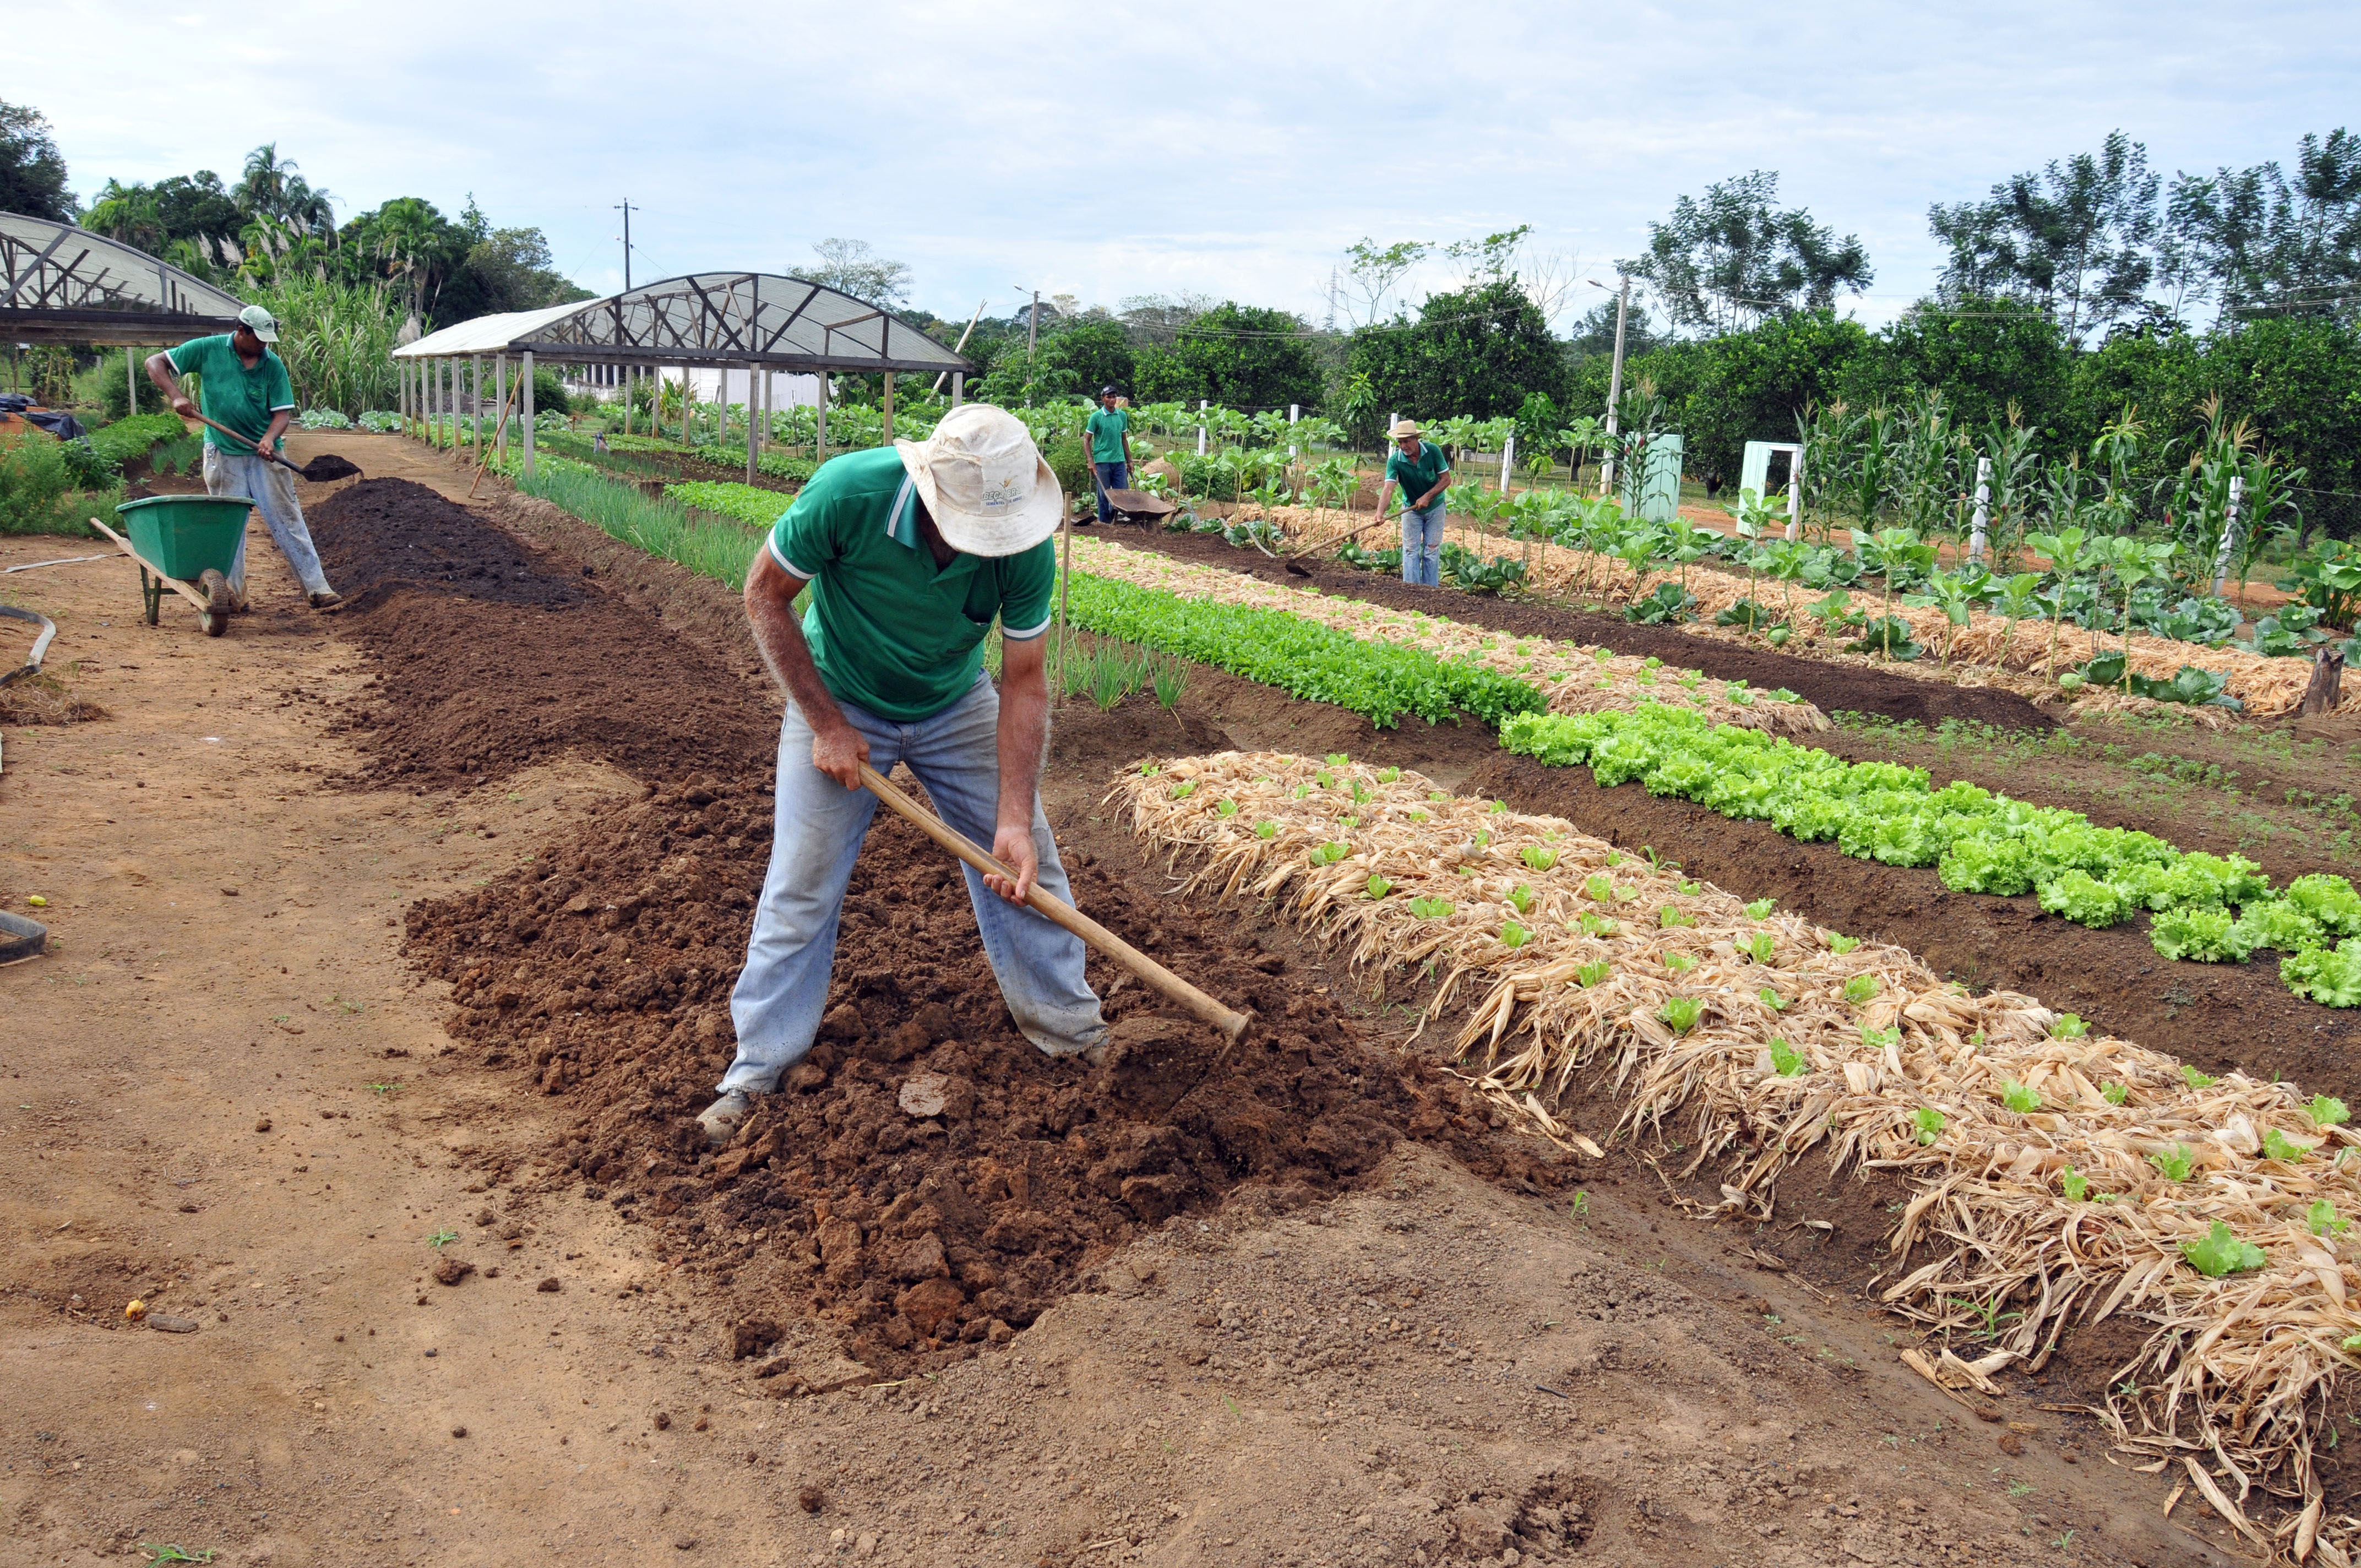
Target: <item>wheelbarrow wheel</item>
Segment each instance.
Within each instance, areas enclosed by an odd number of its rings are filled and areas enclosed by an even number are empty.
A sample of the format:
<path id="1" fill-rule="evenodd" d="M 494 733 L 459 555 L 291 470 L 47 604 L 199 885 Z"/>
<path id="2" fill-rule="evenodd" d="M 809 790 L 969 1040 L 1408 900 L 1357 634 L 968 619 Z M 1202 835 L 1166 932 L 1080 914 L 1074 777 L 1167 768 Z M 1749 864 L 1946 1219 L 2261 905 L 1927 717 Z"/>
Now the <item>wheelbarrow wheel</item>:
<path id="1" fill-rule="evenodd" d="M 225 576 L 216 569 L 208 568 L 201 574 L 198 582 L 207 599 L 207 609 L 201 613 L 201 626 L 207 636 L 219 637 L 226 631 L 235 605 L 235 596 Z"/>

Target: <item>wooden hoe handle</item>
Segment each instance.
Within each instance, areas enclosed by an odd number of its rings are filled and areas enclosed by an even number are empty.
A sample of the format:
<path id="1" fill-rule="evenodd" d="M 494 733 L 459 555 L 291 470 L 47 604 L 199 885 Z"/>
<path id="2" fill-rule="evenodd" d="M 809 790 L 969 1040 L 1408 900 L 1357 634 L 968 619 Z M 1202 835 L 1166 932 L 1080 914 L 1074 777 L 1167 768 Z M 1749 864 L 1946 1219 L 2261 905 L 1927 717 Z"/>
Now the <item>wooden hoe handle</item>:
<path id="1" fill-rule="evenodd" d="M 1068 904 L 1035 885 L 1028 893 L 1028 905 L 1107 956 L 1153 991 L 1177 1003 L 1223 1035 L 1235 1047 L 1251 1023 L 1250 1015 L 1233 1010 L 1186 981 Z M 861 782 L 886 805 L 941 847 L 975 870 L 1015 881 L 1015 874 L 1002 862 L 943 824 L 938 817 L 865 762 L 860 764 Z"/>
<path id="2" fill-rule="evenodd" d="M 257 443 L 199 413 L 191 416 L 217 432 L 247 445 L 254 452 L 299 474 L 304 471 L 280 454 L 265 450 Z"/>

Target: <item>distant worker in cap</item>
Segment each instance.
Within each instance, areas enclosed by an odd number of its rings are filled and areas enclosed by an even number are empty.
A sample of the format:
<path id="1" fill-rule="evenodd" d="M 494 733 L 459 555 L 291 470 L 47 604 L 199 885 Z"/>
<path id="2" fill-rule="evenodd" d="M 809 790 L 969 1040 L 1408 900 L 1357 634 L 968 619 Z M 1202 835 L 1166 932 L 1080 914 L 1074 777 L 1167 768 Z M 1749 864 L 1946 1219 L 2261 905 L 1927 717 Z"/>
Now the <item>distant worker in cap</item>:
<path id="1" fill-rule="evenodd" d="M 296 496 L 293 471 L 262 455 L 282 450 L 284 433 L 297 411 L 285 363 L 268 346 L 279 340 L 278 326 L 270 311 L 258 304 L 243 309 L 236 331 L 197 338 L 146 360 L 148 374 L 183 417 L 201 411 L 183 392 L 177 377 L 195 373 L 201 379 L 202 415 L 236 433 L 233 437 L 209 428 L 203 449 L 203 475 L 209 495 L 246 497 L 261 512 L 274 542 L 293 569 L 313 607 L 325 608 L 340 598 L 327 582 Z M 241 609 L 245 607 L 246 542 L 242 532 L 228 582 Z"/>
<path id="2" fill-rule="evenodd" d="M 1085 427 L 1096 488 L 1096 520 L 1102 523 L 1110 521 L 1114 512 L 1109 492 L 1128 488 L 1131 458 L 1127 432 L 1131 415 L 1114 385 L 1103 386 L 1100 407 L 1089 416 Z"/>
<path id="3" fill-rule="evenodd" d="M 1436 444 L 1424 440 L 1414 420 L 1398 421 L 1388 433 L 1396 449 L 1389 454 L 1376 507 L 1381 519 L 1391 493 L 1399 487 L 1403 500 L 1401 580 L 1412 585 L 1440 586 L 1440 561 L 1446 520 L 1445 503 L 1451 471 L 1447 454 Z"/>
<path id="4" fill-rule="evenodd" d="M 1072 894 L 1038 794 L 1049 723 L 1045 651 L 1055 583 L 1054 535 L 1067 507 L 1058 481 L 1020 421 L 993 405 L 972 404 L 950 410 L 927 441 L 840 455 L 821 466 L 778 521 L 750 570 L 744 597 L 756 641 L 788 698 L 778 749 L 774 844 L 743 968 L 731 999 L 738 1049 L 700 1123 L 714 1144 L 727 1143 L 752 1110 L 752 1094 L 769 1092 L 811 1047 L 825 1010 L 842 899 L 878 799 L 859 784 L 862 762 L 884 773 L 906 762 L 950 828 L 993 850 L 1015 880 L 964 872 L 983 948 L 1016 1026 L 1047 1055 L 1100 1061 L 1106 1034 L 1099 1000 L 1085 984 L 1083 943 L 1023 903 L 1034 885 L 1071 903 Z M 1003 630 L 999 686 L 982 670 L 983 641 L 996 618 Z M 790 607 L 807 585 L 811 601 L 799 625 Z"/>

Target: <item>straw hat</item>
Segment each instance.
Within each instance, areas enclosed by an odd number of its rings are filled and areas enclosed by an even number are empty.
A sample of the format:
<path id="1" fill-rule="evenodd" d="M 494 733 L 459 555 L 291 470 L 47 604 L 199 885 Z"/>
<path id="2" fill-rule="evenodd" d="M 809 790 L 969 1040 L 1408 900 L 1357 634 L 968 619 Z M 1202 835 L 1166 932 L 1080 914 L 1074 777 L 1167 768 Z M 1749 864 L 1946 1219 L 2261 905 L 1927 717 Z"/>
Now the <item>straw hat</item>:
<path id="1" fill-rule="evenodd" d="M 1049 538 L 1062 519 L 1065 504 L 1060 484 L 1022 422 L 1005 411 L 988 404 L 965 404 L 948 412 L 926 442 L 895 441 L 900 459 L 944 540 L 956 550 L 987 558 L 1016 554 Z"/>
<path id="2" fill-rule="evenodd" d="M 1389 432 L 1389 439 L 1399 440 L 1405 438 L 1423 436 L 1422 431 L 1414 420 L 1404 419 L 1393 423 Z"/>

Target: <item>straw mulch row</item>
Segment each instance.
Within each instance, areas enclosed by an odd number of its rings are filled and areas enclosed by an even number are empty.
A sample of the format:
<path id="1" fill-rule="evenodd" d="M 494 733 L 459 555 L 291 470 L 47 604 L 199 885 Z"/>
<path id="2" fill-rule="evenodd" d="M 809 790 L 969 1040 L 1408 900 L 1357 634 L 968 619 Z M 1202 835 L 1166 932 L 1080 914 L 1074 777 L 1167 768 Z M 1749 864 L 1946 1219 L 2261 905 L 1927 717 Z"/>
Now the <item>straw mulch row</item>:
<path id="1" fill-rule="evenodd" d="M 1938 609 L 1905 606 L 1896 595 L 1890 608 L 1929 652 L 1916 665 L 1881 664 L 1938 678 L 1989 679 L 2038 698 L 2056 696 L 2053 674 L 2092 657 L 2094 634 L 2076 626 L 2059 627 L 2053 658 L 2050 623 L 1974 612 L 1966 628 L 1954 629 Z M 2240 699 L 2250 717 L 2274 717 L 2296 712 L 2312 674 L 2305 659 L 2261 656 L 2233 647 L 2216 650 L 2135 631 L 2129 643 L 2131 669 L 2143 675 L 2169 680 L 2186 663 L 2226 674 L 2226 693 Z M 1551 597 L 1625 603 L 1644 596 L 1662 581 L 1682 577 L 1678 567 L 1653 567 L 1640 578 L 1619 557 L 1486 533 L 1454 519 L 1445 538 L 1484 556 L 1510 554 L 1528 562 L 1530 587 Z M 1745 631 L 1712 626 L 1713 617 L 1749 597 L 1772 610 L 1792 601 L 1794 633 L 1784 651 L 1842 662 L 1880 663 L 1872 656 L 1840 652 L 1852 634 L 1827 635 L 1802 610 L 1823 596 L 1817 590 L 1794 589 L 1784 601 L 1779 582 L 1694 564 L 1686 570 L 1686 585 L 1697 600 L 1696 632 L 1743 641 Z M 1307 508 L 1270 508 L 1269 520 L 1291 539 L 1325 542 L 1336 530 Z M 2186 717 L 2192 709 L 2121 695 L 2100 704 L 2110 710 L 2153 711 L 2161 707 Z M 1874 616 L 1890 609 L 1873 590 L 1852 590 L 1852 607 Z M 2124 648 L 2121 634 L 2100 633 L 2095 641 L 2098 652 Z M 2336 712 L 2361 712 L 2361 689 L 2344 696 Z M 1938 656 L 1948 645 L 1953 675 L 1937 674 Z"/>
<path id="2" fill-rule="evenodd" d="M 1789 736 L 1828 730 L 1831 724 L 1818 707 L 1790 694 L 1778 695 L 1599 647 L 1536 637 L 1517 637 L 1452 620 L 1262 581 L 1250 576 L 1087 539 L 1073 541 L 1075 570 L 1196 599 L 1282 611 L 1366 641 L 1390 641 L 1422 648 L 1440 658 L 1491 669 L 1525 682 L 1544 694 L 1550 711 L 1561 713 L 1634 709 L 1643 698 L 1690 705 L 1716 722 Z"/>
<path id="3" fill-rule="evenodd" d="M 1139 840 L 1186 871 L 1188 895 L 1264 901 L 1367 966 L 1430 966 L 1439 978 L 1427 1015 L 1469 1002 L 1457 1050 L 1478 1085 L 1564 1142 L 1587 1144 L 1561 1116 L 1585 1091 L 1606 1089 L 1623 1105 L 1613 1135 L 1719 1178 L 1720 1210 L 1751 1223 L 1770 1217 L 1781 1171 L 1813 1154 L 1839 1170 L 1890 1172 L 1911 1194 L 1892 1237 L 1883 1299 L 1934 1333 L 1983 1339 L 1980 1358 L 1905 1356 L 1938 1383 L 1982 1384 L 2004 1365 L 2040 1370 L 2064 1334 L 2114 1318 L 2147 1325 L 2146 1340 L 2102 1409 L 2122 1448 L 2180 1472 L 2235 1528 L 2291 1557 L 2343 1563 L 2361 1540 L 2361 1517 L 2328 1514 L 2312 1444 L 2361 1328 L 2345 1229 L 2361 1212 L 2343 1106 L 2235 1073 L 2206 1080 L 2158 1051 L 2092 1036 L 2022 993 L 1964 994 L 1900 948 L 1845 938 L 1631 858 L 1556 819 L 1442 793 L 1417 774 L 1268 753 L 1230 752 L 1140 765 L 1113 783 Z"/>

